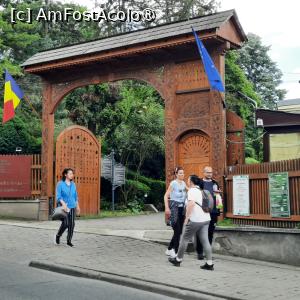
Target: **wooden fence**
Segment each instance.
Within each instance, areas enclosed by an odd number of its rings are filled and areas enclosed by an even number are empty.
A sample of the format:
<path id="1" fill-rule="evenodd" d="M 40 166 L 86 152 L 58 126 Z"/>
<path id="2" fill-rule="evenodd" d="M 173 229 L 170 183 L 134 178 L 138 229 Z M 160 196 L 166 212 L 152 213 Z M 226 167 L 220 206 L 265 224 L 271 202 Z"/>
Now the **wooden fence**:
<path id="1" fill-rule="evenodd" d="M 31 176 L 30 180 L 31 188 L 31 196 L 22 197 L 17 199 L 36 199 L 40 197 L 41 193 L 41 154 L 32 154 L 31 157 L 31 172 L 30 170 Z M 6 200 L 9 197 L 0 197 L 0 201 L 2 199 Z"/>
<path id="2" fill-rule="evenodd" d="M 31 155 L 32 159 L 31 168 L 31 194 L 33 198 L 38 198 L 41 194 L 41 155 L 39 154 L 35 154 Z"/>
<path id="3" fill-rule="evenodd" d="M 249 225 L 273 227 L 293 228 L 300 223 L 300 159 L 296 159 L 292 160 L 280 161 L 275 162 L 246 165 L 238 165 L 227 168 L 224 187 L 225 200 L 225 210 L 224 217 L 232 219 L 234 224 L 243 225 Z M 289 193 L 291 214 L 290 218 L 275 218 L 270 215 L 270 210 L 268 173 L 288 172 L 289 182 Z M 250 216 L 239 216 L 233 215 L 233 175 L 249 175 L 250 203 Z M 31 198 L 38 198 L 41 193 L 41 154 L 30 155 L 32 159 L 31 168 Z"/>
<path id="4" fill-rule="evenodd" d="M 229 167 L 227 169 L 225 180 L 225 195 L 226 199 L 225 212 L 224 216 L 232 219 L 235 224 L 244 225 L 251 225 L 273 227 L 279 227 L 292 228 L 297 226 L 297 222 L 300 222 L 300 159 L 295 159 L 293 160 L 279 161 L 267 163 L 244 165 L 240 165 Z M 289 182 L 289 188 L 290 206 L 291 214 L 290 218 L 275 218 L 271 216 L 270 211 L 269 190 L 268 173 L 288 172 Z M 233 175 L 249 175 L 250 205 L 250 216 L 239 216 L 233 215 Z"/>

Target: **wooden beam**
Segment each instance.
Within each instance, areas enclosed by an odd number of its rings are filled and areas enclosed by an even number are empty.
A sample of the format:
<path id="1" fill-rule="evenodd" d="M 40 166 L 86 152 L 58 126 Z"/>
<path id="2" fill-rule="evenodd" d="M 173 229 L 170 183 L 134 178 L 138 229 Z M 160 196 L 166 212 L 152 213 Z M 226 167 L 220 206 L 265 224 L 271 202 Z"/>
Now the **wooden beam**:
<path id="1" fill-rule="evenodd" d="M 184 94 L 199 92 L 208 92 L 210 91 L 210 87 L 203 87 L 205 88 L 201 88 L 186 90 L 177 90 L 176 93 L 177 95 Z"/>
<path id="2" fill-rule="evenodd" d="M 268 179 L 268 173 L 261 173 L 247 174 L 245 171 L 245 174 L 241 174 L 231 175 L 226 176 L 226 180 L 228 181 L 233 180 L 233 176 L 246 175 L 248 175 L 250 180 L 263 179 Z M 288 173 L 288 177 L 300 177 L 300 171 L 289 171 Z"/>
<path id="3" fill-rule="evenodd" d="M 297 222 L 300 221 L 300 216 L 298 215 L 291 215 L 290 218 L 275 218 L 270 215 L 262 214 L 253 215 L 247 216 L 240 216 L 234 215 L 231 213 L 225 213 L 225 217 L 228 218 L 241 219 L 245 220 L 247 219 L 254 220 L 258 220 L 277 221 L 293 221 Z"/>

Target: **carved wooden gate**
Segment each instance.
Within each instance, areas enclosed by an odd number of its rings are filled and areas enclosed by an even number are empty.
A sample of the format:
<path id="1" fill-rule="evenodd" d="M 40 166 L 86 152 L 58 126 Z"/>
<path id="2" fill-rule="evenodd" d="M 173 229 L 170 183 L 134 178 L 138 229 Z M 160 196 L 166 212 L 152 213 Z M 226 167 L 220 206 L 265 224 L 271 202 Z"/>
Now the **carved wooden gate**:
<path id="1" fill-rule="evenodd" d="M 56 177 L 56 182 L 61 179 L 61 174 L 63 169 L 69 167 L 75 170 L 75 177 L 74 181 L 77 187 L 81 211 L 81 215 L 96 214 L 99 212 L 100 206 L 100 170 L 101 148 L 100 144 L 94 135 L 87 129 L 76 125 L 75 125 L 69 127 L 62 132 L 60 134 L 57 139 L 56 146 L 56 166 L 55 171 Z"/>
<path id="2" fill-rule="evenodd" d="M 179 166 L 181 166 L 184 168 L 186 176 L 190 175 L 195 174 L 201 177 L 203 176 L 203 171 L 204 167 L 210 165 L 210 140 L 207 136 L 203 135 L 199 132 L 194 132 L 184 136 L 179 140 L 178 157 Z"/>

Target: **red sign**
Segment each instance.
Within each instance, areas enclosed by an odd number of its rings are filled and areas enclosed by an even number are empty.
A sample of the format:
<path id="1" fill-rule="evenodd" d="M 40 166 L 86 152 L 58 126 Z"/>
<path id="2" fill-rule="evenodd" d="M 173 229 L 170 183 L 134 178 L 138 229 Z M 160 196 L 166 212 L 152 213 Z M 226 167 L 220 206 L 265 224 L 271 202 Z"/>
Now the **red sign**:
<path id="1" fill-rule="evenodd" d="M 23 155 L 0 155 L 0 197 L 26 197 L 31 196 L 31 156 Z"/>

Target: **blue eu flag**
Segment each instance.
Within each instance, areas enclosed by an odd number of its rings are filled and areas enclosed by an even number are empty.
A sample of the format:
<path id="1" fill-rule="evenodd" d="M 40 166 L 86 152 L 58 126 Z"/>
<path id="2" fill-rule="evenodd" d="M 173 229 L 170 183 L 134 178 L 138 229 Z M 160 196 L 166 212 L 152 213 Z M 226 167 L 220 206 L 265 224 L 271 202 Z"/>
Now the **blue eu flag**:
<path id="1" fill-rule="evenodd" d="M 192 27 L 192 31 L 193 31 L 198 48 L 201 59 L 207 76 L 212 90 L 216 90 L 221 92 L 225 92 L 225 91 L 220 75 L 213 62 L 210 56 L 204 46 L 202 42 Z"/>

